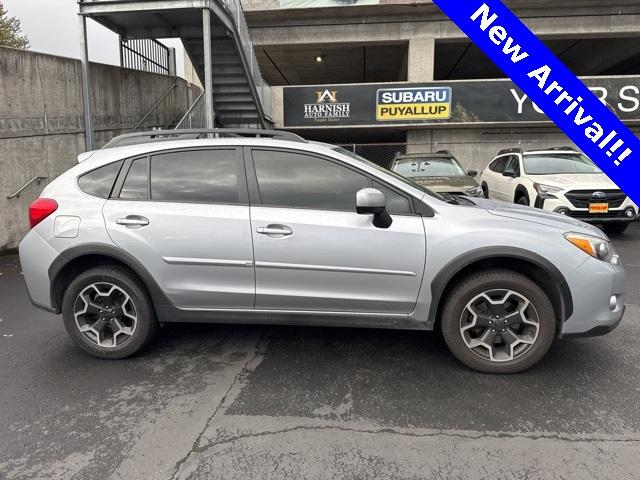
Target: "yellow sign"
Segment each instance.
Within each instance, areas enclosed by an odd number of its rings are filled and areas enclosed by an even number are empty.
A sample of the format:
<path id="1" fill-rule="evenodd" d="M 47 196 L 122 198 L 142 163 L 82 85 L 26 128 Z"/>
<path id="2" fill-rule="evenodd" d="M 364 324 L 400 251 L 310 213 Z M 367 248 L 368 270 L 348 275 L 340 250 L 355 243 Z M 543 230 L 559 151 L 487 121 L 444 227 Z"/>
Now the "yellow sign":
<path id="1" fill-rule="evenodd" d="M 423 88 L 408 88 L 380 89 L 377 93 L 377 110 L 376 117 L 378 121 L 434 120 L 449 119 L 451 115 L 451 107 L 452 91 L 450 87 L 425 87 Z"/>

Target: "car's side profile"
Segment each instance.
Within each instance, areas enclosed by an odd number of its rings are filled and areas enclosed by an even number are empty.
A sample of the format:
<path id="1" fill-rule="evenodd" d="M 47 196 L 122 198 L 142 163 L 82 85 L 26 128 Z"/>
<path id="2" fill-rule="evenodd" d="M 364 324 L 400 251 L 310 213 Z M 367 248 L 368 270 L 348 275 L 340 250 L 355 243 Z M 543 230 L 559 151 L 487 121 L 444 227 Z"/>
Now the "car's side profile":
<path id="1" fill-rule="evenodd" d="M 623 192 L 589 159 L 585 155 L 569 148 L 562 147 L 544 150 L 525 151 L 519 148 L 502 150 L 482 172 L 480 180 L 485 197 L 512 203 L 534 207 L 577 218 L 586 222 L 603 225 L 608 233 L 622 233 L 630 223 L 638 219 L 638 208 L 627 195 Z"/>
<path id="2" fill-rule="evenodd" d="M 468 366 L 484 372 L 509 373 L 526 369 L 541 359 L 557 336 L 604 334 L 617 326 L 624 313 L 624 271 L 608 238 L 600 231 L 576 220 L 479 199 L 443 198 L 361 158 L 281 132 L 206 131 L 217 138 L 181 138 L 176 133 L 127 136 L 106 148 L 83 156 L 80 163 L 49 184 L 30 208 L 31 230 L 20 243 L 20 257 L 30 296 L 37 306 L 62 315 L 69 334 L 82 349 L 102 358 L 121 358 L 133 354 L 150 341 L 160 322 L 206 322 L 320 325 L 428 330 L 440 328 L 453 354 Z"/>

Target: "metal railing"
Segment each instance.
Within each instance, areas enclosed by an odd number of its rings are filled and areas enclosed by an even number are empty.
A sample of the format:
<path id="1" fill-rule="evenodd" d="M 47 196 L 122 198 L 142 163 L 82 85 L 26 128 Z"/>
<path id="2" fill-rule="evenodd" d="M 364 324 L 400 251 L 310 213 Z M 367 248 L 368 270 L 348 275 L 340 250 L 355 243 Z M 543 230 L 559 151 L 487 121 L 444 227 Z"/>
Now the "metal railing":
<path id="1" fill-rule="evenodd" d="M 137 123 L 129 132 L 130 133 L 134 132 L 140 128 L 144 123 L 158 108 L 171 92 L 179 85 L 175 81 L 156 101 L 147 111 L 143 116 Z"/>
<path id="2" fill-rule="evenodd" d="M 234 21 L 239 38 L 238 41 L 242 46 L 245 57 L 248 63 L 249 73 L 253 78 L 255 87 L 262 105 L 265 115 L 271 118 L 272 112 L 271 86 L 265 82 L 261 74 L 254 48 L 241 4 L 241 0 L 219 0 L 221 4 L 225 6 L 226 10 L 230 13 Z"/>
<path id="3" fill-rule="evenodd" d="M 170 49 L 161 43 L 154 39 L 123 39 L 120 43 L 121 66 L 127 68 L 148 72 L 168 75 L 172 74 Z"/>
<path id="4" fill-rule="evenodd" d="M 12 194 L 7 196 L 6 198 L 9 199 L 15 198 L 19 198 L 22 192 L 32 184 L 35 182 L 39 185 L 45 180 L 49 178 L 46 176 L 35 176 L 32 178 L 24 184 L 16 191 Z"/>
<path id="5" fill-rule="evenodd" d="M 205 108 L 206 108 L 204 96 L 204 90 L 189 108 L 183 117 L 179 121 L 175 128 L 176 130 L 205 128 L 206 126 Z"/>

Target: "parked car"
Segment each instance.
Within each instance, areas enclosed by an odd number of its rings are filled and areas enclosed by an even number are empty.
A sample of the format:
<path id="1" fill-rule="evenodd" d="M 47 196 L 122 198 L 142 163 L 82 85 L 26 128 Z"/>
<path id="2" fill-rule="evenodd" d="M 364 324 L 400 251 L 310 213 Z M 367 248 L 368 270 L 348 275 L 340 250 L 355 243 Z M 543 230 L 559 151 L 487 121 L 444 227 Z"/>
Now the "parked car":
<path id="1" fill-rule="evenodd" d="M 473 170 L 465 172 L 455 157 L 449 151 L 440 151 L 436 153 L 404 154 L 400 155 L 394 160 L 391 170 L 437 193 L 446 193 L 456 195 L 483 196 L 483 191 L 475 178 L 478 172 Z"/>
<path id="2" fill-rule="evenodd" d="M 485 197 L 530 206 L 573 217 L 589 223 L 601 224 L 608 233 L 623 233 L 631 222 L 638 220 L 638 208 L 625 193 L 621 190 L 585 155 L 570 148 L 561 147 L 544 150 L 524 151 L 520 149 L 512 149 L 502 150 L 481 174 L 481 184 Z"/>
<path id="3" fill-rule="evenodd" d="M 134 134 L 115 138 L 106 148 L 80 156 L 81 162 L 50 183 L 28 209 L 32 228 L 20 244 L 20 260 L 33 304 L 61 316 L 68 333 L 82 350 L 101 358 L 121 358 L 134 354 L 151 340 L 161 322 L 205 322 L 314 325 L 426 330 L 441 329 L 451 351 L 463 363 L 482 372 L 511 373 L 531 367 L 543 357 L 556 337 L 600 335 L 615 329 L 624 314 L 624 269 L 611 243 L 601 230 L 570 218 L 477 198 L 442 196 L 340 148 L 309 143 L 293 134 L 260 130 L 215 130 Z"/>

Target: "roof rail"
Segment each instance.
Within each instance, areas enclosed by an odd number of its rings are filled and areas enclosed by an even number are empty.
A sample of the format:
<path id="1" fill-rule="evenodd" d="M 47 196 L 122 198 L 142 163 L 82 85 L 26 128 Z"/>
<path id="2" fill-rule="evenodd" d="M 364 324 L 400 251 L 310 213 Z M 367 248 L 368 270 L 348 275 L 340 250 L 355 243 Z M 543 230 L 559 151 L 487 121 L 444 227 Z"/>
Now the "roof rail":
<path id="1" fill-rule="evenodd" d="M 434 153 L 437 154 L 453 156 L 451 152 L 448 150 L 440 150 Z"/>
<path id="2" fill-rule="evenodd" d="M 564 147 L 553 147 L 545 149 L 548 151 L 570 151 L 575 152 L 577 151 L 575 148 L 566 146 Z"/>
<path id="3" fill-rule="evenodd" d="M 523 155 L 523 149 L 518 147 L 519 148 L 513 148 L 500 150 L 497 155 L 500 156 L 500 155 L 509 154 L 514 154 L 514 153 Z"/>
<path id="4" fill-rule="evenodd" d="M 121 135 L 114 138 L 101 148 L 103 149 L 148 143 L 152 143 L 166 141 L 207 138 L 211 137 L 216 138 L 233 138 L 242 137 L 249 138 L 253 137 L 258 138 L 270 138 L 276 140 L 282 140 L 303 143 L 307 143 L 307 141 L 298 135 L 285 131 L 257 129 L 229 129 L 221 128 L 219 129 L 195 129 L 173 130 L 158 130 Z"/>

